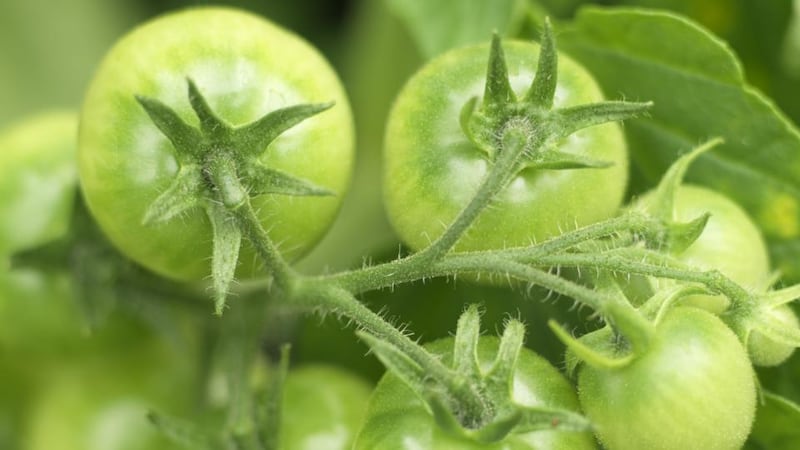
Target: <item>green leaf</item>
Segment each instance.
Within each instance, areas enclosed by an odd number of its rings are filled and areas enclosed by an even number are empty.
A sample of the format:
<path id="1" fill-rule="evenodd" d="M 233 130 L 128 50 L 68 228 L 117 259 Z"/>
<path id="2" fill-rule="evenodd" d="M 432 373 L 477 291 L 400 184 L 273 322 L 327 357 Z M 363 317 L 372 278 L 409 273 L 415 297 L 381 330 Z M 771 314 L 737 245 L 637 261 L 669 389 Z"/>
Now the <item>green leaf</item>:
<path id="1" fill-rule="evenodd" d="M 755 421 L 751 435 L 745 448 L 752 449 L 787 450 L 800 448 L 800 406 L 785 398 L 765 390 L 763 397 L 764 403 L 758 407 Z"/>
<path id="2" fill-rule="evenodd" d="M 728 195 L 744 207 L 757 222 L 770 240 L 777 243 L 798 242 L 800 236 L 800 133 L 769 99 L 745 83 L 741 65 L 726 44 L 689 20 L 673 14 L 643 10 L 585 8 L 579 13 L 571 26 L 558 36 L 562 48 L 576 58 L 593 73 L 607 94 L 639 100 L 652 100 L 655 104 L 649 117 L 627 122 L 625 128 L 630 145 L 635 173 L 634 190 L 639 192 L 654 185 L 679 154 L 711 136 L 721 136 L 726 143 L 699 157 L 688 173 L 687 180 L 708 186 Z M 779 266 L 793 279 L 800 277 L 800 251 L 773 252 L 773 257 L 782 257 Z"/>
<path id="3" fill-rule="evenodd" d="M 449 49 L 469 44 L 487 41 L 493 31 L 498 31 L 502 34 L 511 24 L 515 11 L 523 2 L 518 0 L 386 0 L 394 12 L 404 20 L 423 55 L 430 58 Z"/>

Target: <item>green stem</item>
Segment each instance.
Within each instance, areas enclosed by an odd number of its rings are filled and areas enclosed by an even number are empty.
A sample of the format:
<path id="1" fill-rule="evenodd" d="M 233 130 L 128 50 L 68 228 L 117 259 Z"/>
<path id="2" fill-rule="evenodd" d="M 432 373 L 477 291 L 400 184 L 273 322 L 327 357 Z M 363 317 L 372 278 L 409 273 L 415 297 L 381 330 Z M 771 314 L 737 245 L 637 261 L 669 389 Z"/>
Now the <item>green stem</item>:
<path id="1" fill-rule="evenodd" d="M 455 264 L 461 264 L 465 261 L 474 260 L 478 263 L 483 260 L 500 258 L 535 264 L 539 258 L 571 248 L 581 243 L 617 234 L 634 233 L 648 229 L 653 223 L 644 216 L 636 214 L 626 214 L 626 215 L 587 226 L 555 237 L 541 243 L 526 247 L 500 250 L 460 253 L 448 256 L 442 262 L 433 262 L 422 257 L 420 253 L 401 259 L 378 265 L 347 272 L 319 277 L 317 281 L 326 281 L 340 286 L 350 292 L 357 294 L 417 280 L 426 277 L 457 275 L 458 271 L 448 271 Z M 496 273 L 489 265 L 484 264 L 481 271 Z M 450 263 L 447 259 L 454 259 Z"/>
<path id="2" fill-rule="evenodd" d="M 459 374 L 447 368 L 440 359 L 431 354 L 379 315 L 358 301 L 350 292 L 329 283 L 308 281 L 299 285 L 292 300 L 307 308 L 320 308 L 327 312 L 333 312 L 346 317 L 371 334 L 392 344 L 421 366 L 431 378 L 441 383 L 455 398 L 459 399 L 464 410 L 477 415 L 484 414 L 488 403 L 463 374 Z"/>
<path id="3" fill-rule="evenodd" d="M 599 254 L 571 254 L 567 253 L 543 256 L 536 261 L 536 265 L 550 266 L 589 267 L 619 272 L 671 279 L 687 282 L 694 282 L 702 284 L 711 290 L 727 296 L 731 301 L 731 312 L 750 307 L 752 303 L 752 298 L 746 290 L 716 270 L 700 271 L 684 264 L 668 256 L 653 252 L 642 250 L 640 260 L 635 260 L 628 256 L 623 256 L 612 251 Z"/>
<path id="4" fill-rule="evenodd" d="M 258 218 L 249 201 L 245 201 L 240 207 L 235 210 L 235 213 L 243 233 L 253 245 L 272 275 L 275 283 L 275 286 L 285 292 L 289 287 L 293 279 L 299 277 L 296 273 L 283 258 L 262 226 Z"/>
<path id="5" fill-rule="evenodd" d="M 484 178 L 477 191 L 466 206 L 458 215 L 453 223 L 447 228 L 443 234 L 428 247 L 417 254 L 421 259 L 429 261 L 436 261 L 450 251 L 466 231 L 475 221 L 479 215 L 507 185 L 509 179 L 515 174 L 520 156 L 525 150 L 528 144 L 526 134 L 518 132 L 512 132 L 505 135 L 499 150 L 495 153 L 497 157 L 490 165 L 490 169 Z"/>

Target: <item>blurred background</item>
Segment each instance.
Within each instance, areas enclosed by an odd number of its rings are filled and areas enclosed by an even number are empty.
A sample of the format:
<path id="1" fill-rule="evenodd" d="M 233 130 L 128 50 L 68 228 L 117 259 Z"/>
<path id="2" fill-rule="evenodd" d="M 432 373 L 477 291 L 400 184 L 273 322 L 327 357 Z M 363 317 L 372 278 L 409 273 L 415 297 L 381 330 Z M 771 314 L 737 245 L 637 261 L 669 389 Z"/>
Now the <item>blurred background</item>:
<path id="1" fill-rule="evenodd" d="M 71 450 L 169 448 L 158 444 L 133 444 L 121 438 L 111 444 L 101 436 L 122 428 L 138 434 L 129 417 L 143 429 L 147 427 L 137 405 L 145 404 L 179 415 L 193 408 L 192 398 L 205 389 L 195 378 L 209 364 L 206 348 L 210 333 L 203 327 L 211 306 L 199 313 L 186 313 L 181 306 L 149 308 L 146 303 L 105 315 L 101 324 L 88 334 L 85 315 L 66 276 L 55 274 L 0 274 L 0 450 L 30 449 Z M 353 187 L 329 236 L 298 265 L 307 273 L 338 270 L 395 257 L 401 247 L 382 212 L 380 185 L 380 154 L 384 122 L 393 97 L 410 74 L 425 61 L 398 0 L 241 0 L 213 3 L 243 8 L 260 14 L 307 38 L 327 56 L 343 79 L 355 112 L 358 157 Z M 176 0 L 5 0 L 0 3 L 0 130 L 45 110 L 77 110 L 95 67 L 114 41 L 141 22 L 165 12 L 211 2 Z M 593 2 L 664 8 L 690 16 L 730 43 L 745 65 L 747 80 L 770 96 L 796 124 L 800 120 L 800 26 L 796 23 L 799 6 L 789 0 L 623 0 Z M 555 302 L 527 301 L 529 297 L 546 296 L 540 292 L 525 293 L 516 288 L 435 281 L 367 295 L 364 300 L 428 340 L 451 334 L 465 303 L 479 301 L 485 305 L 485 329 L 496 330 L 509 313 L 526 317 L 529 329 L 546 329 L 545 319 L 575 316 Z M 351 330 L 334 318 L 300 321 L 276 319 L 274 330 L 264 340 L 267 351 L 288 338 L 294 342 L 292 357 L 295 363 L 319 361 L 345 366 L 374 382 L 382 373 L 379 365 L 354 338 Z M 584 0 L 522 0 L 535 15 L 569 19 Z M 105 408 L 95 447 L 87 448 L 71 437 L 98 408 Z M 548 331 L 528 340 L 530 345 L 557 364 L 562 364 L 562 348 Z M 0 236 L 0 241 L 13 241 L 14 236 Z M 417 299 L 436 298 L 422 305 Z M 776 373 L 772 376 L 783 379 L 790 375 Z M 188 387 L 177 393 L 178 385 Z"/>

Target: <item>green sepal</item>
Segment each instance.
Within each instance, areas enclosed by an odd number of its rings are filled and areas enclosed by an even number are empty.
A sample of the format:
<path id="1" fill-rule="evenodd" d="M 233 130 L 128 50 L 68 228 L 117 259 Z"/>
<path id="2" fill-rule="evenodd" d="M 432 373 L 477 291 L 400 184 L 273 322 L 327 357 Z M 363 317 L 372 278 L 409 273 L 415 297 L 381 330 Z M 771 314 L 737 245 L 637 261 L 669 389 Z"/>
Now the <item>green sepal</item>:
<path id="1" fill-rule="evenodd" d="M 164 436 L 173 443 L 187 449 L 196 450 L 215 450 L 222 448 L 218 438 L 217 440 L 205 433 L 205 429 L 188 421 L 151 411 L 147 414 L 147 418 L 152 425 Z"/>
<path id="2" fill-rule="evenodd" d="M 480 368 L 478 358 L 478 345 L 480 333 L 480 314 L 479 307 L 475 304 L 471 304 L 458 319 L 457 328 L 454 340 L 453 361 L 453 367 L 456 372 L 468 376 L 477 376 L 480 372 Z"/>
<path id="3" fill-rule="evenodd" d="M 200 92 L 194 81 L 190 78 L 187 78 L 189 100 L 192 107 L 200 122 L 200 129 L 203 134 L 216 141 L 223 139 L 230 133 L 231 127 L 216 115 Z"/>
<path id="4" fill-rule="evenodd" d="M 760 304 L 767 305 L 773 308 L 788 304 L 800 298 L 800 284 L 796 284 L 782 289 L 767 292 L 767 293 L 760 296 L 759 301 Z"/>
<path id="5" fill-rule="evenodd" d="M 522 99 L 518 101 L 511 87 L 500 37 L 496 33 L 492 38 L 482 104 L 473 97 L 462 106 L 459 116 L 459 123 L 464 134 L 477 148 L 486 153 L 491 161 L 496 161 L 499 154 L 503 154 L 512 164 L 502 165 L 510 171 L 503 179 L 508 181 L 519 171 L 524 169 L 559 170 L 609 167 L 610 163 L 548 149 L 565 137 L 585 127 L 629 118 L 639 115 L 651 107 L 653 103 L 604 102 L 552 110 L 557 83 L 558 57 L 549 21 L 546 20 L 542 32 L 542 44 L 535 76 L 529 88 Z"/>
<path id="6" fill-rule="evenodd" d="M 584 128 L 611 122 L 615 122 L 636 117 L 644 113 L 653 106 L 652 102 L 605 101 L 596 103 L 575 106 L 553 110 L 556 117 L 553 121 L 558 124 L 557 132 L 553 138 L 558 139 L 564 138 Z"/>
<path id="7" fill-rule="evenodd" d="M 402 351 L 393 345 L 365 331 L 357 331 L 356 333 L 359 338 L 366 343 L 369 348 L 387 369 L 389 371 L 397 376 L 405 383 L 416 393 L 420 395 L 425 399 L 425 394 L 431 387 L 426 373 L 423 368 Z"/>
<path id="8" fill-rule="evenodd" d="M 510 434 L 522 432 L 518 428 L 523 415 L 519 410 L 513 410 L 508 413 L 500 415 L 500 417 L 495 417 L 491 422 L 476 430 L 464 430 L 465 434 L 475 441 L 488 444 L 500 441 Z"/>
<path id="9" fill-rule="evenodd" d="M 181 163 L 188 162 L 191 156 L 198 156 L 202 154 L 203 138 L 199 131 L 184 121 L 175 111 L 158 100 L 143 96 L 137 96 L 135 98 L 149 116 L 158 129 L 169 139 L 176 151 L 176 157 Z"/>
<path id="10" fill-rule="evenodd" d="M 604 350 L 608 350 L 608 348 L 595 348 L 591 346 L 592 340 L 583 341 L 575 338 L 561 326 L 557 322 L 550 320 L 548 325 L 560 341 L 566 345 L 569 351 L 573 354 L 577 361 L 585 362 L 595 367 L 610 370 L 620 369 L 627 366 L 633 361 L 634 357 L 632 353 L 621 356 L 607 354 Z M 577 365 L 577 362 L 568 365 L 571 373 Z M 611 329 L 607 328 L 609 331 L 606 333 L 611 333 Z"/>
<path id="11" fill-rule="evenodd" d="M 185 164 L 179 170 L 176 177 L 167 189 L 156 198 L 148 207 L 142 220 L 143 225 L 154 225 L 168 221 L 190 210 L 203 205 L 203 201 L 198 194 L 204 187 L 203 177 L 199 166 L 192 164 Z"/>
<path id="12" fill-rule="evenodd" d="M 534 169 L 547 170 L 566 170 L 592 168 L 606 168 L 612 166 L 613 162 L 599 160 L 583 156 L 560 151 L 553 149 L 542 151 L 534 155 L 531 160 L 525 162 L 525 167 Z"/>
<path id="13" fill-rule="evenodd" d="M 226 304 L 226 300 L 230 285 L 234 279 L 242 237 L 241 229 L 237 224 L 235 218 L 219 205 L 211 205 L 206 208 L 207 215 L 212 225 L 213 237 L 212 270 L 212 281 L 214 293 L 215 315 L 222 315 Z"/>
<path id="14" fill-rule="evenodd" d="M 594 277 L 595 287 L 598 292 L 605 294 L 607 299 L 598 311 L 612 328 L 625 338 L 636 355 L 644 354 L 654 333 L 654 327 L 652 323 L 633 307 L 620 287 L 616 278 L 606 271 L 601 271 Z"/>
<path id="15" fill-rule="evenodd" d="M 683 223 L 674 222 L 666 224 L 666 232 L 665 240 L 660 247 L 674 254 L 680 254 L 691 246 L 703 232 L 712 214 L 707 212 L 690 221 Z"/>
<path id="16" fill-rule="evenodd" d="M 516 97 L 510 85 L 505 58 L 499 34 L 495 32 L 492 37 L 483 100 L 483 108 L 486 109 L 488 114 L 505 109 L 510 104 L 516 102 Z"/>
<path id="17" fill-rule="evenodd" d="M 513 379 L 517 366 L 517 362 L 524 343 L 525 328 L 521 321 L 511 319 L 506 323 L 496 357 L 490 369 L 483 376 L 485 380 L 486 388 L 494 398 L 508 397 L 513 385 Z"/>
<path id="18" fill-rule="evenodd" d="M 542 109 L 552 109 L 557 84 L 558 64 L 558 57 L 555 43 L 549 18 L 544 19 L 541 41 L 541 46 L 537 68 L 532 84 L 523 99 L 523 102 Z"/>
<path id="19" fill-rule="evenodd" d="M 650 198 L 641 208 L 644 213 L 662 221 L 665 227 L 662 233 L 650 237 L 649 247 L 661 250 L 665 250 L 673 254 L 679 254 L 686 250 L 702 233 L 711 215 L 706 213 L 686 223 L 676 222 L 674 208 L 675 198 L 690 165 L 698 156 L 723 142 L 722 138 L 714 138 L 695 148 L 676 160 L 664 175 Z"/>
<path id="20" fill-rule="evenodd" d="M 476 115 L 476 111 L 479 99 L 478 97 L 472 97 L 461 108 L 459 115 L 459 124 L 462 131 L 471 142 L 479 146 L 479 148 L 491 156 L 491 149 L 483 145 L 480 145 L 481 142 L 473 131 L 473 119 Z"/>
<path id="21" fill-rule="evenodd" d="M 699 284 L 675 284 L 675 285 L 659 290 L 652 295 L 639 309 L 641 313 L 655 324 L 659 323 L 669 309 L 678 304 L 682 298 L 694 295 L 712 295 L 712 292 L 705 287 Z"/>
<path id="22" fill-rule="evenodd" d="M 647 212 L 654 217 L 670 222 L 674 221 L 674 203 L 677 190 L 683 182 L 686 173 L 691 164 L 702 154 L 723 143 L 723 139 L 719 138 L 713 138 L 683 155 L 675 161 L 664 175 L 658 185 L 655 191 L 654 196 L 648 205 Z"/>
<path id="23" fill-rule="evenodd" d="M 556 430 L 566 432 L 583 432 L 592 431 L 593 427 L 590 421 L 582 415 L 566 410 L 552 408 L 530 407 L 520 408 L 521 417 L 517 426 L 514 432 L 523 433 L 535 431 Z"/>
<path id="24" fill-rule="evenodd" d="M 664 175 L 650 198 L 641 208 L 644 213 L 662 221 L 664 225 L 664 231 L 650 237 L 649 247 L 669 252 L 673 254 L 679 254 L 686 250 L 702 233 L 710 217 L 708 212 L 688 222 L 682 223 L 676 221 L 674 208 L 675 198 L 690 165 L 702 154 L 723 143 L 722 138 L 714 138 L 698 146 L 675 161 Z"/>
<path id="25" fill-rule="evenodd" d="M 277 194 L 293 196 L 330 196 L 335 195 L 335 192 L 306 180 L 292 176 L 276 169 L 271 169 L 264 166 L 260 163 L 256 162 L 248 169 L 249 176 L 248 187 L 250 188 L 249 192 L 251 196 L 267 194 Z"/>
<path id="26" fill-rule="evenodd" d="M 237 128 L 233 130 L 232 140 L 235 146 L 253 157 L 259 155 L 281 134 L 303 121 L 332 107 L 334 102 L 295 105 L 270 112 L 261 118 L 251 123 Z"/>

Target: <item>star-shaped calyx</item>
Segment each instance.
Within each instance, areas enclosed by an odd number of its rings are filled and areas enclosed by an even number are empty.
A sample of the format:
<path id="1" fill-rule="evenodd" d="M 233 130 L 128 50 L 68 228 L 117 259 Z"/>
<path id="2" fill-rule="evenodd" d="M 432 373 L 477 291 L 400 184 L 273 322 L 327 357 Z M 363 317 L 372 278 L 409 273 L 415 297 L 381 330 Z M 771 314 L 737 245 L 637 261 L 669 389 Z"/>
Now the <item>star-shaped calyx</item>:
<path id="1" fill-rule="evenodd" d="M 509 320 L 498 342 L 495 357 L 488 366 L 480 357 L 479 347 L 480 335 L 480 314 L 478 305 L 472 305 L 459 317 L 451 355 L 443 359 L 446 365 L 446 371 L 437 377 L 395 346 L 365 331 L 358 331 L 359 336 L 390 372 L 402 380 L 426 405 L 439 426 L 448 433 L 473 442 L 492 443 L 503 440 L 507 435 L 546 430 L 571 431 L 591 431 L 591 425 L 588 420 L 576 412 L 540 402 L 536 405 L 521 405 L 516 399 L 514 393 L 519 390 L 516 375 L 524 342 L 525 326 L 517 320 Z M 454 390 L 470 386 L 475 392 L 479 392 L 484 402 L 473 405 L 463 403 L 464 397 Z"/>
<path id="2" fill-rule="evenodd" d="M 500 38 L 496 33 L 492 40 L 487 72 L 487 77 L 482 100 L 477 97 L 472 98 L 463 106 L 460 116 L 461 128 L 468 138 L 496 164 L 507 158 L 513 160 L 510 164 L 509 179 L 519 171 L 526 168 L 555 170 L 608 167 L 611 163 L 559 150 L 559 141 L 582 128 L 632 117 L 647 110 L 653 104 L 617 101 L 607 101 L 562 108 L 553 108 L 557 84 L 558 58 L 554 39 L 549 21 L 545 20 L 537 69 L 531 86 L 521 98 L 517 98 L 511 87 Z"/>
<path id="3" fill-rule="evenodd" d="M 140 96 L 135 97 L 156 126 L 172 143 L 179 170 L 170 186 L 152 202 L 144 214 L 143 223 L 149 225 L 165 222 L 191 209 L 203 208 L 209 217 L 213 230 L 212 275 L 216 299 L 217 313 L 221 313 L 229 286 L 234 276 L 242 235 L 241 228 L 235 219 L 235 211 L 249 204 L 249 198 L 256 195 L 271 194 L 298 196 L 320 196 L 333 195 L 332 191 L 276 169 L 266 167 L 259 158 L 279 135 L 303 121 L 331 107 L 334 103 L 301 104 L 275 110 L 252 122 L 241 126 L 233 126 L 216 115 L 193 81 L 188 79 L 188 95 L 191 106 L 199 120 L 199 128 L 187 124 L 173 109 L 156 99 Z"/>

